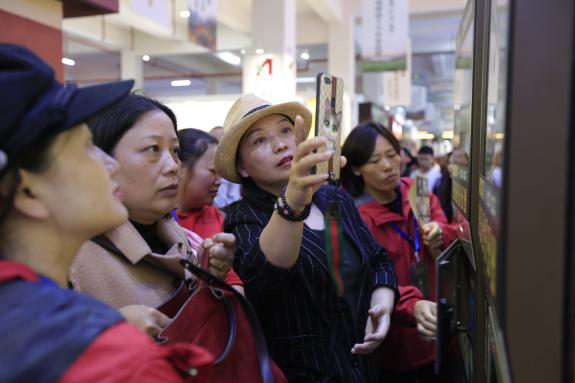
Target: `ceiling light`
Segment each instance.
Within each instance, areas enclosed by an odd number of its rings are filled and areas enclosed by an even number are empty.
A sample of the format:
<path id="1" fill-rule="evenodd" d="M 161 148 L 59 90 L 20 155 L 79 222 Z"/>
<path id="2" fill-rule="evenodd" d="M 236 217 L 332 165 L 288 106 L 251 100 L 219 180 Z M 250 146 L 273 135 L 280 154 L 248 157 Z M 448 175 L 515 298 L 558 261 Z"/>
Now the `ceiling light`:
<path id="1" fill-rule="evenodd" d="M 453 139 L 454 137 L 454 131 L 443 131 L 441 134 L 441 138 L 445 140 Z"/>
<path id="2" fill-rule="evenodd" d="M 221 60 L 227 63 L 232 65 L 239 66 L 241 63 L 241 57 L 231 52 L 227 51 L 222 51 L 224 52 L 216 52 L 215 55 L 217 57 Z"/>
<path id="3" fill-rule="evenodd" d="M 259 48 L 255 50 L 255 53 L 259 55 L 263 54 L 264 53 L 264 49 L 260 48 Z"/>
<path id="4" fill-rule="evenodd" d="M 314 83 L 316 82 L 316 78 L 314 77 L 299 77 L 297 78 L 296 79 L 296 83 Z"/>
<path id="5" fill-rule="evenodd" d="M 421 140 L 433 140 L 435 137 L 435 135 L 426 131 L 418 131 L 416 135 L 416 139 Z"/>
<path id="6" fill-rule="evenodd" d="M 179 15 L 181 16 L 179 17 L 185 18 L 189 18 L 191 14 L 189 10 L 182 10 L 184 11 L 180 11 Z"/>
<path id="7" fill-rule="evenodd" d="M 151 59 L 149 55 L 145 54 L 147 55 L 143 55 L 142 58 L 142 60 L 146 62 L 150 61 L 150 59 Z"/>
<path id="8" fill-rule="evenodd" d="M 240 52 L 241 55 L 245 55 L 247 53 L 246 49 L 241 49 Z"/>
<path id="9" fill-rule="evenodd" d="M 300 58 L 303 60 L 309 60 L 310 58 L 310 56 L 308 52 L 305 51 L 300 54 Z"/>
<path id="10" fill-rule="evenodd" d="M 74 66 L 75 64 L 75 60 L 69 58 L 63 57 L 61 61 L 63 65 Z"/>
<path id="11" fill-rule="evenodd" d="M 174 80 L 172 81 L 171 82 L 171 86 L 176 87 L 190 86 L 191 84 L 191 80 Z"/>
<path id="12" fill-rule="evenodd" d="M 384 107 L 385 112 L 386 111 L 390 111 L 390 106 L 386 105 Z"/>

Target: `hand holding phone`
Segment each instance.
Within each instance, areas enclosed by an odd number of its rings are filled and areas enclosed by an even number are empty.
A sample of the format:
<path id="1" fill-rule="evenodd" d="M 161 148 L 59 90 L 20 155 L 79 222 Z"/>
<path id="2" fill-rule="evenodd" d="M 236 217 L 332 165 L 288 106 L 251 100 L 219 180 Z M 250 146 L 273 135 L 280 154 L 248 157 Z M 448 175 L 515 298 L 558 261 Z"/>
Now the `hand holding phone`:
<path id="1" fill-rule="evenodd" d="M 319 73 L 317 77 L 316 111 L 315 122 L 315 135 L 327 137 L 328 143 L 325 147 L 318 149 L 318 153 L 326 151 L 331 151 L 332 155 L 330 159 L 317 165 L 315 171 L 316 174 L 328 174 L 330 183 L 338 184 L 340 179 L 341 157 L 341 130 L 343 99 L 343 80 L 325 73 Z"/>

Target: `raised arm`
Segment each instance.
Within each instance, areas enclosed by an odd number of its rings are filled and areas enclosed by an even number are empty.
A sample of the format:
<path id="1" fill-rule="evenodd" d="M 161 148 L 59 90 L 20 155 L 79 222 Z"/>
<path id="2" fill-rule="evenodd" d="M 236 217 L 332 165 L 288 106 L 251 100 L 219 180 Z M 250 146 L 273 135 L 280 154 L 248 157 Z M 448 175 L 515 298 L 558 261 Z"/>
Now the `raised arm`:
<path id="1" fill-rule="evenodd" d="M 333 153 L 327 152 L 318 154 L 313 151 L 327 144 L 327 139 L 323 137 L 316 137 L 302 142 L 298 145 L 292 161 L 289 181 L 285 193 L 286 201 L 290 208 L 298 214 L 302 213 L 307 205 L 311 203 L 313 195 L 327 179 L 327 174 L 310 174 L 311 169 L 317 164 L 330 158 Z M 303 221 L 295 222 L 284 219 L 275 210 L 269 221 L 263 230 L 260 237 L 260 246 L 267 260 L 274 266 L 285 268 L 291 268 L 296 262 L 299 255 L 303 231 Z M 298 116 L 295 121 L 296 132 L 303 132 L 303 119 Z"/>

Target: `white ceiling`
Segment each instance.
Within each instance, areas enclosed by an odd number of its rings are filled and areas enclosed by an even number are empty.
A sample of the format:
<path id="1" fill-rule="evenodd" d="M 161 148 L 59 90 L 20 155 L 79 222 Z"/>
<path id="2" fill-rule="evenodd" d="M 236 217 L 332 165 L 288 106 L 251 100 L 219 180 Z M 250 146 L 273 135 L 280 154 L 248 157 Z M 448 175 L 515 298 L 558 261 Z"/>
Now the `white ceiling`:
<path id="1" fill-rule="evenodd" d="M 228 64 L 215 57 L 212 53 L 187 41 L 186 20 L 176 16 L 171 33 L 153 33 L 133 15 L 119 15 L 72 18 L 64 20 L 64 54 L 76 60 L 75 67 L 65 67 L 66 80 L 78 81 L 83 84 L 120 79 L 120 53 L 122 49 L 130 49 L 151 55 L 151 61 L 144 64 L 145 87 L 151 94 L 158 96 L 205 94 L 206 92 L 227 93 L 241 93 L 241 67 Z M 455 48 L 455 36 L 465 0 L 410 0 L 410 33 L 414 53 L 453 52 Z M 310 53 L 312 64 L 298 60 L 298 77 L 314 76 L 318 71 L 327 69 L 328 17 L 320 10 L 332 7 L 341 7 L 342 2 L 351 1 L 357 15 L 361 15 L 361 0 L 296 0 L 298 33 L 297 38 L 298 51 L 306 50 Z M 229 50 L 239 55 L 240 49 L 250 47 L 251 13 L 252 0 L 218 0 L 218 50 Z M 441 76 L 442 66 L 449 62 L 446 57 L 435 63 L 421 59 L 420 65 L 433 65 L 432 70 L 439 74 L 432 82 L 438 90 L 445 85 L 445 76 Z M 170 80 L 185 76 L 193 78 L 191 87 L 177 89 L 170 86 Z M 174 0 L 176 14 L 187 7 L 187 0 Z M 355 32 L 360 37 L 361 22 L 359 17 Z M 439 91 L 435 93 L 438 100 L 446 94 Z M 361 39 L 356 38 L 360 52 Z M 332 9 L 334 17 L 338 13 Z M 121 0 L 121 5 L 128 1 Z"/>

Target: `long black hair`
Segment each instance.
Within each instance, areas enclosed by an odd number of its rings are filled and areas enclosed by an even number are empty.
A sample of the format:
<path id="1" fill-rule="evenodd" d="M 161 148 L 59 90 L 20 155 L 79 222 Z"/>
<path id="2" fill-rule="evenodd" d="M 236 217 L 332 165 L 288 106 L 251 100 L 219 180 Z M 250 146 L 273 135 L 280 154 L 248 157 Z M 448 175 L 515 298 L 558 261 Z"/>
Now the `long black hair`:
<path id="1" fill-rule="evenodd" d="M 201 130 L 189 128 L 178 131 L 177 134 L 180 146 L 180 152 L 179 157 L 184 167 L 185 166 L 191 170 L 197 161 L 207 150 L 210 144 L 218 145 L 218 140 L 208 133 Z"/>
<path id="2" fill-rule="evenodd" d="M 128 130 L 131 129 L 142 115 L 148 112 L 156 110 L 162 111 L 169 117 L 173 124 L 174 128 L 177 133 L 177 121 L 174 113 L 170 108 L 157 101 L 142 95 L 136 94 L 130 94 L 102 113 L 99 114 L 89 122 L 89 126 L 92 131 L 94 143 L 108 154 L 112 154 L 114 148 Z"/>
<path id="3" fill-rule="evenodd" d="M 392 146 L 399 156 L 401 147 L 394 135 L 390 131 L 380 124 L 376 122 L 367 122 L 356 126 L 349 134 L 342 148 L 342 155 L 347 158 L 347 165 L 342 170 L 341 178 L 344 189 L 354 197 L 358 197 L 363 194 L 365 185 L 364 181 L 362 176 L 355 175 L 352 168 L 359 168 L 368 162 L 373 153 L 377 137 L 379 135 L 383 136 Z"/>

